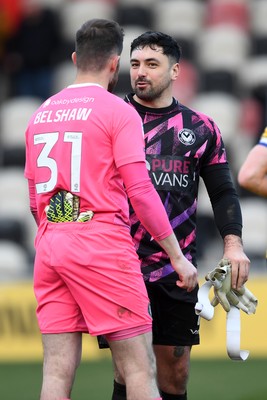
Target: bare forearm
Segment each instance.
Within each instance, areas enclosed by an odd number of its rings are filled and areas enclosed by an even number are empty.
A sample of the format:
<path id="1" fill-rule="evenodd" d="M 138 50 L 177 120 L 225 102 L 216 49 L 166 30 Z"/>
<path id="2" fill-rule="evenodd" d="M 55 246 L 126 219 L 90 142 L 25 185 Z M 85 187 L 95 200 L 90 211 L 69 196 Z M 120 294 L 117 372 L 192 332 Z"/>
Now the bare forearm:
<path id="1" fill-rule="evenodd" d="M 257 145 L 250 151 L 239 172 L 238 177 L 238 181 L 241 186 L 246 189 L 258 195 L 263 197 L 267 197 L 267 146 Z"/>
<path id="2" fill-rule="evenodd" d="M 267 176 L 260 178 L 256 176 L 252 176 L 250 177 L 246 177 L 248 178 L 244 181 L 243 181 L 241 186 L 245 188 L 245 189 L 258 195 L 259 196 L 263 197 L 267 197 Z"/>
<path id="3" fill-rule="evenodd" d="M 164 250 L 168 255 L 171 260 L 179 260 L 183 255 L 176 237 L 174 233 L 172 233 L 172 234 L 165 238 L 165 239 L 156 241 L 158 242 L 158 243 Z"/>
<path id="4" fill-rule="evenodd" d="M 179 280 L 175 283 L 180 287 L 187 290 L 189 292 L 193 290 L 196 286 L 198 277 L 197 276 L 197 271 L 195 267 L 191 263 L 183 254 L 181 250 L 178 242 L 174 234 L 171 235 L 162 240 L 158 241 L 158 242 L 168 255 L 169 255 L 172 266 L 179 276 Z"/>

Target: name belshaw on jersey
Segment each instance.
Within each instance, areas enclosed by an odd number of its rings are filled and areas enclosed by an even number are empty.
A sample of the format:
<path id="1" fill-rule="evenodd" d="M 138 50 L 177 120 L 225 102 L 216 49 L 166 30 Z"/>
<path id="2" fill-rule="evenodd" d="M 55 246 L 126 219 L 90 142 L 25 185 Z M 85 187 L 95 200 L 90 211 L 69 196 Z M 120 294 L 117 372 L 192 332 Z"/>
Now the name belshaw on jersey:
<path id="1" fill-rule="evenodd" d="M 55 122 L 60 122 L 77 120 L 81 120 L 86 121 L 88 118 L 92 110 L 92 108 L 73 108 L 69 109 L 59 109 L 54 111 L 52 110 L 48 110 L 42 111 L 37 113 L 34 119 L 34 124 L 39 124 Z"/>

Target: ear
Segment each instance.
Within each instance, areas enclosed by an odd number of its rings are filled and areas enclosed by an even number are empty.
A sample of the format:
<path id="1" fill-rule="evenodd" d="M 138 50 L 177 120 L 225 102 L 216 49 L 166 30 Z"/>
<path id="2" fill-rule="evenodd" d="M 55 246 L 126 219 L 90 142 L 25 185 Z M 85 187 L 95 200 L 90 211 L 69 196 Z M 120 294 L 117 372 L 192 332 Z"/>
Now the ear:
<path id="1" fill-rule="evenodd" d="M 180 73 L 180 65 L 179 63 L 176 63 L 172 66 L 171 71 L 171 76 L 172 80 L 174 80 L 175 81 L 178 77 Z"/>
<path id="2" fill-rule="evenodd" d="M 77 59 L 77 57 L 76 52 L 73 52 L 71 57 L 74 65 L 76 65 Z"/>
<path id="3" fill-rule="evenodd" d="M 115 56 L 111 59 L 111 69 L 110 67 L 111 72 L 116 72 L 118 70 L 119 66 L 120 56 L 117 55 Z"/>

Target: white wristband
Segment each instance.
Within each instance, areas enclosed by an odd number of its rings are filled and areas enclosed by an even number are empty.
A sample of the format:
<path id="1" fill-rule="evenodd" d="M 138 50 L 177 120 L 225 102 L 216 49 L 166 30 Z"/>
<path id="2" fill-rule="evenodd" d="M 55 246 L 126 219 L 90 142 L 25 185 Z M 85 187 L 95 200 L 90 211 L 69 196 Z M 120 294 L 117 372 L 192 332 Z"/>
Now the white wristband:
<path id="1" fill-rule="evenodd" d="M 245 350 L 240 350 L 240 334 L 241 336 L 240 327 L 241 326 L 240 319 L 240 310 L 232 305 L 229 312 L 227 313 L 226 328 L 227 340 L 226 338 L 227 346 L 227 353 L 231 360 L 240 360 L 245 361 L 249 355 L 249 351 Z M 211 320 L 214 315 L 214 308 L 210 302 L 209 297 L 209 292 L 212 286 L 213 286 L 211 282 L 207 281 L 199 288 L 198 295 L 198 301 L 195 306 L 195 310 L 196 314 L 203 318 L 207 320 Z"/>
<path id="2" fill-rule="evenodd" d="M 241 329 L 240 314 L 240 310 L 234 306 L 230 306 L 230 310 L 227 314 L 226 331 L 227 329 L 227 352 L 229 356 L 232 360 L 240 360 L 245 361 L 249 355 L 249 351 L 245 350 L 240 350 L 240 333 Z"/>

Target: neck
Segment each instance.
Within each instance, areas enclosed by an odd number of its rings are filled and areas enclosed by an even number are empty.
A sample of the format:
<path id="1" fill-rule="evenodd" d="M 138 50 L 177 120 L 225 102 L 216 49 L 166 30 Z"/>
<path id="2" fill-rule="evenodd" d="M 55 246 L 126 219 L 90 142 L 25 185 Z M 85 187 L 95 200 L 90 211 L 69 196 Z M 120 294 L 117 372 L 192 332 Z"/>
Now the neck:
<path id="1" fill-rule="evenodd" d="M 109 84 L 107 76 L 103 74 L 78 74 L 76 77 L 76 78 L 73 83 L 74 84 L 80 84 L 93 83 L 98 84 L 106 89 L 108 88 L 108 84 Z"/>
<path id="2" fill-rule="evenodd" d="M 147 101 L 140 98 L 139 98 L 135 93 L 133 97 L 136 102 L 146 107 L 151 108 L 164 108 L 169 107 L 172 103 L 173 101 L 173 96 L 159 97 L 150 101 Z"/>

